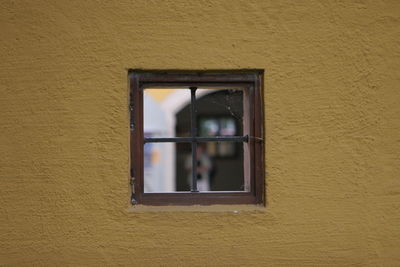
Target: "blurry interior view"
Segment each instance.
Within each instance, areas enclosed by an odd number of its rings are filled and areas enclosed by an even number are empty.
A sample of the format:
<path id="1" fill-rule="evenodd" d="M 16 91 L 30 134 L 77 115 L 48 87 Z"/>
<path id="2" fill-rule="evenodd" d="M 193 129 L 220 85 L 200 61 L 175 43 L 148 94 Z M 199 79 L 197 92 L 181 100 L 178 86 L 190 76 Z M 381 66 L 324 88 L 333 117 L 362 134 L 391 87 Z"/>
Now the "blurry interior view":
<path id="1" fill-rule="evenodd" d="M 156 192 L 190 191 L 192 160 L 190 143 L 145 143 L 144 148 L 144 189 L 145 193 Z M 186 88 L 172 89 L 162 88 L 144 89 L 144 132 L 146 137 L 191 137 L 191 115 L 190 90 Z M 244 191 L 243 143 L 222 142 L 210 142 L 198 143 L 197 154 L 197 182 L 200 191 Z M 203 89 L 199 88 L 196 92 L 196 116 L 198 136 L 243 136 L 243 91 L 238 89 Z"/>

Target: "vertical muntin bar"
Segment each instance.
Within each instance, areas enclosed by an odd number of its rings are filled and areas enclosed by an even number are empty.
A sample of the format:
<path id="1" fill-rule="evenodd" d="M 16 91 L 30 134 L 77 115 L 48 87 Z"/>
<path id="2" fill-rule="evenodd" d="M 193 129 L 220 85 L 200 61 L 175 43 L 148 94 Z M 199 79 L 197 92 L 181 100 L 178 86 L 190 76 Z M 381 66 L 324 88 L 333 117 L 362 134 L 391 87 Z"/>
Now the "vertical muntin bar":
<path id="1" fill-rule="evenodd" d="M 193 138 L 197 136 L 197 131 L 196 110 L 196 93 L 197 87 L 190 87 L 191 93 L 191 135 L 193 139 L 191 143 L 192 157 L 192 175 L 191 192 L 199 192 L 197 188 L 197 143 L 195 139 Z"/>

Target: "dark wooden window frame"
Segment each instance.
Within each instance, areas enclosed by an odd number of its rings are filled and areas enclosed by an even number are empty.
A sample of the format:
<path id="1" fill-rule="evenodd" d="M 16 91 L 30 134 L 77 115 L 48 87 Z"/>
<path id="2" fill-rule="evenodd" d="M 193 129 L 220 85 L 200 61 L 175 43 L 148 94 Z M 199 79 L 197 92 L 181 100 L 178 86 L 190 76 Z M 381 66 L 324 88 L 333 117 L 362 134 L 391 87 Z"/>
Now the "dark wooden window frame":
<path id="1" fill-rule="evenodd" d="M 197 71 L 179 71 L 129 70 L 130 96 L 130 155 L 131 177 L 131 204 L 158 205 L 187 205 L 236 204 L 265 204 L 264 159 L 263 80 L 263 70 Z M 143 130 L 143 89 L 148 88 L 175 88 L 182 87 L 195 89 L 200 87 L 238 87 L 245 88 L 247 92 L 244 97 L 245 105 L 243 119 L 246 136 L 241 136 L 239 142 L 245 142 L 249 159 L 245 167 L 249 171 L 250 187 L 249 192 L 196 192 L 196 190 L 189 192 L 157 193 L 144 193 L 144 182 L 143 151 L 145 142 L 162 142 L 166 140 L 145 140 Z M 195 143 L 215 140 L 202 139 L 199 137 L 188 137 L 184 138 L 174 138 L 178 141 L 186 142 Z"/>

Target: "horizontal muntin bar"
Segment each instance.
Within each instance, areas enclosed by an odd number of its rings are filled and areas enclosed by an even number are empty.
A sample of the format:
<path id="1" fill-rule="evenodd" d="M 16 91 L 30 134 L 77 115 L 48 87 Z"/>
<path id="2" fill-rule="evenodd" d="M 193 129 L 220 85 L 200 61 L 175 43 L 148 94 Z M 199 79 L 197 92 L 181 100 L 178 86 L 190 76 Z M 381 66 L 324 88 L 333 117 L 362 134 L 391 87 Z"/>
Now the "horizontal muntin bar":
<path id="1" fill-rule="evenodd" d="M 245 82 L 229 83 L 225 83 L 205 82 L 207 83 L 191 82 L 179 83 L 175 82 L 172 82 L 168 83 L 145 83 L 140 87 L 142 90 L 161 89 L 179 89 L 186 90 L 184 89 L 190 90 L 189 86 L 190 87 L 198 87 L 198 89 L 205 90 L 243 90 L 250 87 L 254 86 L 254 83 Z"/>
<path id="2" fill-rule="evenodd" d="M 248 135 L 244 136 L 227 136 L 207 137 L 181 137 L 161 138 L 153 138 L 145 137 L 144 140 L 145 143 L 156 142 L 168 142 L 181 143 L 202 142 L 217 142 L 221 141 L 230 142 L 248 142 Z"/>

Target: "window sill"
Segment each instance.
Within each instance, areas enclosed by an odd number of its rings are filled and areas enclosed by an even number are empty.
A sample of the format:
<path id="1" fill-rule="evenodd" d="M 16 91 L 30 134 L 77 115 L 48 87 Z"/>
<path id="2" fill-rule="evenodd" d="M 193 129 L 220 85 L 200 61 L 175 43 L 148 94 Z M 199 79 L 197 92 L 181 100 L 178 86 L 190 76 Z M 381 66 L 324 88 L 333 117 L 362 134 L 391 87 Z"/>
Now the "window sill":
<path id="1" fill-rule="evenodd" d="M 246 212 L 260 212 L 265 213 L 268 211 L 264 205 L 203 205 L 183 206 L 185 205 L 179 206 L 153 206 L 143 205 L 137 204 L 139 205 L 132 206 L 128 208 L 128 212 L 137 212 L 141 213 L 156 212 L 197 212 L 195 213 L 222 212 L 237 213 Z"/>

